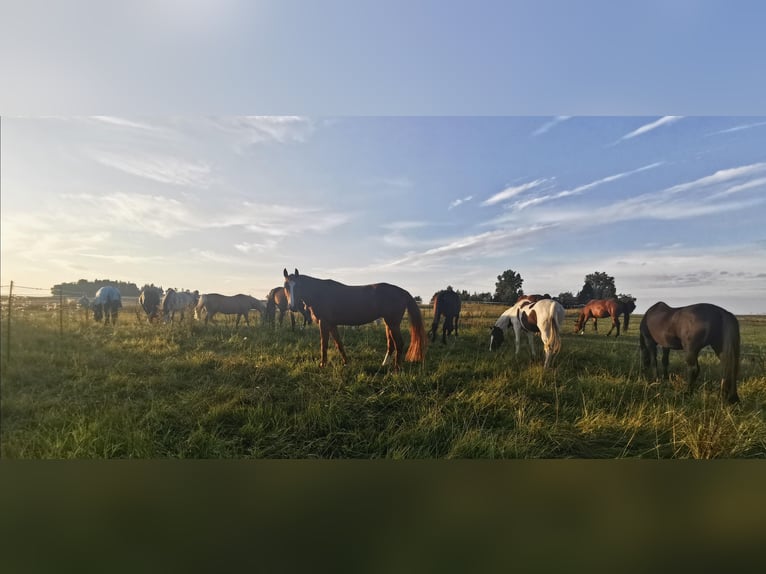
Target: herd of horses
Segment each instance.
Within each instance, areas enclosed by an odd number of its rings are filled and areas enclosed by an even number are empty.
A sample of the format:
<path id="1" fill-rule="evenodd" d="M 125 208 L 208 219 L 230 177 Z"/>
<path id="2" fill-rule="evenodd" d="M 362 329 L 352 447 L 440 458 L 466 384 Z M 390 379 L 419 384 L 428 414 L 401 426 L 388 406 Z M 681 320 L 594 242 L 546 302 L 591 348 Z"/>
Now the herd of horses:
<path id="1" fill-rule="evenodd" d="M 265 304 L 252 296 L 241 294 L 230 296 L 215 293 L 201 294 L 145 287 L 139 295 L 139 303 L 149 322 L 162 317 L 165 322 L 172 322 L 177 311 L 182 321 L 186 312 L 192 312 L 197 320 L 204 311 L 205 325 L 217 314 L 236 314 L 236 326 L 242 317 L 249 326 L 248 312 L 256 309 L 268 324 L 275 325 L 277 310 L 281 326 L 285 314 L 290 311 L 293 330 L 295 326 L 294 312 L 303 316 L 303 327 L 316 321 L 320 334 L 320 366 L 326 366 L 329 340 L 333 340 L 344 365 L 349 361 L 338 330 L 339 326 L 358 326 L 380 320 L 384 322 L 387 345 L 383 367 L 392 359 L 395 373 L 401 368 L 402 361 L 424 362 L 428 336 L 435 341 L 443 316 L 442 343 L 446 345 L 449 334 L 457 337 L 461 303 L 459 295 L 450 287 L 435 294 L 432 299 L 434 319 L 428 333 L 418 303 L 410 293 L 401 287 L 387 283 L 351 286 L 329 279 L 321 279 L 283 269 L 284 283 L 268 292 Z M 739 401 L 736 386 L 740 355 L 740 334 L 738 320 L 732 313 L 716 305 L 702 303 L 673 308 L 659 301 L 645 312 L 639 325 L 639 344 L 642 365 L 659 379 L 668 377 L 669 351 L 676 350 L 684 351 L 689 389 L 694 390 L 699 373 L 698 355 L 703 348 L 711 346 L 720 360 L 722 367 L 721 395 L 730 405 Z M 543 346 L 543 366 L 548 369 L 561 349 L 561 335 L 565 317 L 564 307 L 549 295 L 523 295 L 498 318 L 490 330 L 490 351 L 495 351 L 502 345 L 509 328 L 514 328 L 515 354 L 519 354 L 522 335 L 526 333 L 531 354 L 535 356 L 534 338 L 539 335 Z M 575 333 L 583 334 L 587 321 L 592 319 L 596 333 L 598 319 L 610 318 L 612 323 L 608 336 L 616 329 L 616 337 L 620 336 L 622 316 L 624 329 L 628 329 L 630 314 L 636 309 L 635 300 L 608 299 L 590 300 L 582 309 L 575 324 Z M 92 305 L 95 320 L 115 323 L 122 304 L 119 291 L 113 286 L 99 288 Z M 409 318 L 410 339 L 407 351 L 400 326 L 406 312 Z M 662 373 L 657 362 L 658 347 L 662 349 Z"/>

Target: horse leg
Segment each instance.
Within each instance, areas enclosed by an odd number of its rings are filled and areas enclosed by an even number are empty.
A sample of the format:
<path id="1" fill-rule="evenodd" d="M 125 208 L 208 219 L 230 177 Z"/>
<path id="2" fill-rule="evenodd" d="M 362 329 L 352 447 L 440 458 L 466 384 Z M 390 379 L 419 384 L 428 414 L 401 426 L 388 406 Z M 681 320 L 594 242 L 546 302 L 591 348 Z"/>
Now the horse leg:
<path id="1" fill-rule="evenodd" d="M 689 389 L 689 393 L 693 392 L 695 388 L 700 369 L 698 361 L 698 357 L 699 349 L 691 349 L 686 353 L 687 373 L 687 377 Z"/>
<path id="2" fill-rule="evenodd" d="M 295 328 L 295 320 L 294 313 L 291 312 L 290 314 L 291 322 L 291 328 L 294 332 Z"/>
<path id="3" fill-rule="evenodd" d="M 334 340 L 336 347 L 340 353 L 342 357 L 344 366 L 348 363 L 347 356 L 345 352 L 344 346 L 340 338 L 337 326 L 333 324 L 329 330 L 330 334 Z"/>
<path id="4" fill-rule="evenodd" d="M 385 328 L 387 344 L 387 351 L 383 361 L 382 366 L 386 366 L 391 356 L 391 355 L 395 353 L 395 341 L 388 325 L 386 323 Z"/>
<path id="5" fill-rule="evenodd" d="M 594 332 L 597 333 L 597 320 L 598 318 L 594 316 L 593 318 Z M 586 321 L 587 323 L 587 320 Z"/>
<path id="6" fill-rule="evenodd" d="M 320 367 L 324 367 L 327 362 L 327 347 L 330 329 L 330 328 L 325 321 L 319 320 L 320 340 L 320 350 L 321 352 Z"/>
<path id="7" fill-rule="evenodd" d="M 442 331 L 442 343 L 446 345 L 447 341 L 446 337 L 448 330 L 451 334 L 451 317 L 445 315 L 445 319 Z"/>
<path id="8" fill-rule="evenodd" d="M 607 333 L 607 336 L 611 336 L 610 335 L 615 328 L 616 326 L 617 332 L 616 337 L 618 337 L 620 333 L 620 324 L 619 319 L 615 316 L 613 317 L 612 318 L 612 325 L 610 329 Z"/>
<path id="9" fill-rule="evenodd" d="M 246 324 L 249 328 L 249 313 L 247 310 L 243 315 Z"/>
<path id="10" fill-rule="evenodd" d="M 390 330 L 394 341 L 396 353 L 395 355 L 394 372 L 398 372 L 401 364 L 401 359 L 404 349 L 404 343 L 399 324 L 394 324 L 392 321 L 391 325 L 386 323 Z"/>
<path id="11" fill-rule="evenodd" d="M 662 350 L 662 364 L 663 370 L 662 379 L 668 379 L 668 373 L 670 349 L 663 347 Z M 657 375 L 659 379 L 659 375 L 660 376 L 659 372 L 659 368 L 657 368 Z M 656 368 L 656 355 L 654 362 Z"/>

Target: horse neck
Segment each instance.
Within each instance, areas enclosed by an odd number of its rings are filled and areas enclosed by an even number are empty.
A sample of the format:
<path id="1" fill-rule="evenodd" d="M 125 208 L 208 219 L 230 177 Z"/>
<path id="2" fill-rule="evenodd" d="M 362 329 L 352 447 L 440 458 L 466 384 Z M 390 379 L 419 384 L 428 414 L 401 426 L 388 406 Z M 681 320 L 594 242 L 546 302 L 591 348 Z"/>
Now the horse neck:
<path id="1" fill-rule="evenodd" d="M 499 328 L 505 332 L 508 328 L 513 317 L 507 311 L 501 315 L 496 321 L 495 326 Z"/>

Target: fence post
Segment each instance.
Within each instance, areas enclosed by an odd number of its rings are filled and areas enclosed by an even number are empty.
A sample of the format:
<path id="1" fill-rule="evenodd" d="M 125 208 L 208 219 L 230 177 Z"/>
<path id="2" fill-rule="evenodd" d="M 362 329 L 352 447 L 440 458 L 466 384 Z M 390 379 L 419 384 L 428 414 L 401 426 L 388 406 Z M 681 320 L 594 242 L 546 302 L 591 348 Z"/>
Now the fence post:
<path id="1" fill-rule="evenodd" d="M 63 338 L 63 284 L 60 290 L 59 304 L 60 326 L 60 338 L 64 339 Z"/>
<path id="2" fill-rule="evenodd" d="M 13 287 L 13 281 L 10 281 L 10 284 L 8 300 L 8 314 L 7 321 L 6 344 L 6 356 L 5 367 L 9 364 L 11 355 L 10 352 L 11 328 L 12 297 Z"/>

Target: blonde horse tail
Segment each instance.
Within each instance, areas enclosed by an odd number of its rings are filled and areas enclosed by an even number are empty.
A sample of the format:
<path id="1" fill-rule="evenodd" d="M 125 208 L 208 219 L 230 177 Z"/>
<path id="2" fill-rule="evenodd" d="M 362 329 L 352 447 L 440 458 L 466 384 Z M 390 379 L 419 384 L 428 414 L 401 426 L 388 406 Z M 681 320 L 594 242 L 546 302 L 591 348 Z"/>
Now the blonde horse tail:
<path id="1" fill-rule="evenodd" d="M 727 312 L 722 316 L 723 334 L 723 340 L 722 349 L 720 356 L 723 374 L 722 387 L 722 392 L 729 403 L 733 404 L 739 401 L 736 386 L 737 380 L 739 373 L 740 351 L 740 332 L 738 320 L 733 314 Z"/>
<path id="2" fill-rule="evenodd" d="M 407 310 L 409 315 L 411 339 L 409 348 L 404 359 L 409 362 L 423 362 L 425 358 L 425 354 L 427 342 L 427 338 L 423 318 L 420 309 L 412 296 L 407 293 Z"/>
<path id="3" fill-rule="evenodd" d="M 560 331 L 565 318 L 564 308 L 554 301 L 551 308 L 550 320 L 548 323 L 546 331 L 546 350 L 545 367 L 549 366 L 550 362 L 554 356 L 558 354 L 561 348 L 561 340 Z"/>
<path id="4" fill-rule="evenodd" d="M 194 320 L 200 320 L 200 314 L 202 310 L 206 304 L 206 295 L 201 295 L 196 306 L 194 310 Z"/>

